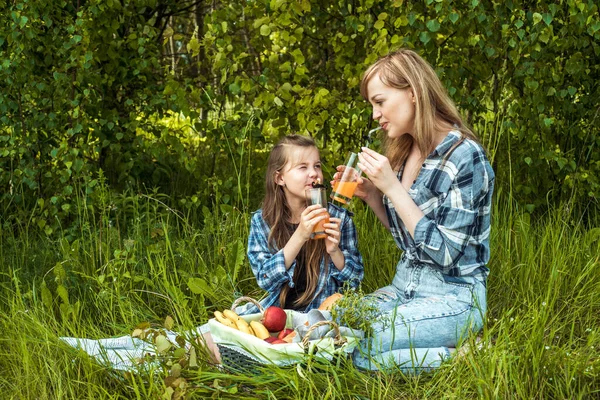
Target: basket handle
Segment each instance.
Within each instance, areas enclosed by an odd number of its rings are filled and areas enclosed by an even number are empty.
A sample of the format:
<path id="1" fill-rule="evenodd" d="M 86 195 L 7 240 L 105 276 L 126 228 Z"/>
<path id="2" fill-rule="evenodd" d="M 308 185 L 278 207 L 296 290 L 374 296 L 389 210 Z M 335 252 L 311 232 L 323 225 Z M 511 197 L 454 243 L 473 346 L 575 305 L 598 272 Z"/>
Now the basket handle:
<path id="1" fill-rule="evenodd" d="M 231 310 L 235 310 L 236 307 L 240 305 L 240 303 L 247 302 L 254 303 L 252 304 L 256 305 L 259 310 L 261 314 L 264 313 L 264 309 L 262 305 L 259 302 L 252 298 L 246 296 L 242 296 L 237 299 L 232 303 Z"/>
<path id="2" fill-rule="evenodd" d="M 339 327 L 334 321 L 326 320 L 324 321 L 320 321 L 314 324 L 308 329 L 306 333 L 302 339 L 302 344 L 304 348 L 308 348 L 309 338 L 312 332 L 316 329 L 321 326 L 327 325 L 331 325 L 335 332 L 334 343 L 335 347 L 343 344 L 347 341 L 344 337 L 342 337 L 340 332 Z"/>

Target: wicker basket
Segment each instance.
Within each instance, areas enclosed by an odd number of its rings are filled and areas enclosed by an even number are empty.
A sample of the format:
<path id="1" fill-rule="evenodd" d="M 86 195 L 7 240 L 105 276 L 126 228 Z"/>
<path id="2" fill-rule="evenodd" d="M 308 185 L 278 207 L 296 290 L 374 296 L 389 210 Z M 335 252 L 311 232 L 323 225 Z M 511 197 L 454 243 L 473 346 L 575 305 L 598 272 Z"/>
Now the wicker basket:
<path id="1" fill-rule="evenodd" d="M 260 366 L 266 365 L 266 363 L 260 360 L 247 350 L 238 346 L 230 344 L 216 343 L 221 355 L 221 362 L 224 369 L 231 372 L 257 372 Z M 336 347 L 344 345 L 347 341 L 345 337 L 341 336 L 338 325 L 332 321 L 320 321 L 311 326 L 301 340 L 301 344 L 304 349 L 304 353 L 307 354 L 310 348 L 314 354 L 318 351 L 317 346 L 310 346 L 310 336 L 313 331 L 322 326 L 331 325 L 336 335 L 333 338 L 333 342 Z M 234 310 L 241 302 L 251 302 L 257 306 L 261 314 L 264 313 L 264 309 L 260 303 L 253 299 L 248 297 L 240 297 L 233 302 L 231 309 Z"/>
<path id="2" fill-rule="evenodd" d="M 241 303 L 246 302 L 253 303 L 258 309 L 261 314 L 263 314 L 265 310 L 263 306 L 256 300 L 250 297 L 244 296 L 238 298 L 232 303 L 231 310 L 235 311 L 235 310 Z"/>
<path id="3" fill-rule="evenodd" d="M 263 364 L 244 351 L 238 348 L 221 344 L 217 344 L 221 358 L 221 363 L 224 369 L 230 372 L 243 372 L 245 373 L 250 372 L 255 373 L 259 367 Z"/>

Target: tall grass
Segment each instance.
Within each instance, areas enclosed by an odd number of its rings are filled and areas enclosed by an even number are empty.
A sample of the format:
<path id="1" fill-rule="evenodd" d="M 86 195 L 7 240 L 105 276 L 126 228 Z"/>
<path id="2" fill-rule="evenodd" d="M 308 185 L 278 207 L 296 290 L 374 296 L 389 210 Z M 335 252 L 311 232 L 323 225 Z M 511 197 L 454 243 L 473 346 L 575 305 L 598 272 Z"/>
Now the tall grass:
<path id="1" fill-rule="evenodd" d="M 0 234 L 0 388 L 3 398 L 118 399 L 159 398 L 163 395 L 165 371 L 124 374 L 116 373 L 59 341 L 60 335 L 96 338 L 127 334 L 140 322 L 161 323 L 167 314 L 175 317 L 177 330 L 186 330 L 205 322 L 212 310 L 225 308 L 240 294 L 260 295 L 244 255 L 250 214 L 230 207 L 217 208 L 212 212 L 201 208 L 186 216 L 170 208 L 156 195 L 127 194 L 115 199 L 109 193 L 94 211 L 82 203 L 80 230 L 71 239 L 49 240 L 28 229 Z M 201 359 L 199 369 L 186 371 L 187 394 L 193 398 L 343 398 L 366 399 L 415 398 L 587 398 L 600 396 L 600 382 L 597 378 L 600 367 L 600 229 L 583 229 L 569 215 L 567 209 L 556 209 L 535 220 L 500 196 L 493 215 L 491 272 L 488 287 L 488 318 L 479 344 L 470 339 L 471 350 L 448 361 L 437 372 L 413 376 L 396 373 L 362 373 L 345 360 L 332 364 L 311 364 L 290 368 L 269 368 L 269 374 L 227 374 L 216 369 Z M 399 253 L 389 235 L 360 204 L 355 204 L 355 217 L 361 250 L 366 264 L 365 292 L 390 282 Z"/>

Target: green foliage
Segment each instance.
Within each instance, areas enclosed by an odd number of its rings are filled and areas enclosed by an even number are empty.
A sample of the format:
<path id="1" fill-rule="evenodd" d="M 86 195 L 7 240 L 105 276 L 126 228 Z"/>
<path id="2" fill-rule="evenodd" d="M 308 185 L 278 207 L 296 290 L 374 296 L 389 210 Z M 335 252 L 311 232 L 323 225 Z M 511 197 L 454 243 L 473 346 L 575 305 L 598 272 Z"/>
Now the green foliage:
<path id="1" fill-rule="evenodd" d="M 367 337 L 372 334 L 372 325 L 379 317 L 378 310 L 375 299 L 366 295 L 362 289 L 357 291 L 349 290 L 345 291 L 343 297 L 336 301 L 332 310 L 332 316 L 334 321 L 338 321 L 340 325 L 363 331 Z"/>
<path id="2" fill-rule="evenodd" d="M 286 1 L 217 3 L 165 0 L 67 2 L 16 1 L 0 3 L 0 186 L 3 190 L 0 200 L 6 228 L 38 231 L 51 236 L 77 225 L 78 202 L 92 203 L 102 176 L 110 189 L 167 194 L 167 205 L 193 209 L 199 204 L 209 207 L 222 204 L 243 208 L 255 208 L 259 205 L 267 150 L 281 135 L 294 131 L 317 138 L 328 175 L 348 149 L 357 149 L 371 125 L 369 106 L 358 96 L 360 77 L 366 66 L 396 47 L 414 48 L 432 63 L 451 95 L 488 150 L 498 176 L 498 185 L 511 192 L 528 211 L 567 201 L 581 213 L 598 205 L 600 167 L 598 109 L 600 66 L 600 20 L 597 4 L 591 0 L 518 2 L 446 1 L 415 2 L 372 0 L 345 2 Z"/>
<path id="3" fill-rule="evenodd" d="M 174 378 L 157 382 L 155 373 L 118 376 L 59 343 L 58 335 L 89 337 L 128 334 L 139 321 L 160 321 L 172 314 L 178 328 L 189 329 L 205 321 L 213 308 L 225 308 L 242 293 L 261 297 L 243 254 L 249 211 L 260 204 L 268 149 L 282 135 L 293 131 L 314 136 L 322 149 L 326 178 L 349 149 L 355 150 L 372 124 L 369 106 L 359 96 L 360 75 L 369 64 L 395 47 L 413 48 L 434 65 L 445 86 L 490 153 L 497 176 L 497 194 L 519 200 L 494 209 L 489 315 L 481 347 L 446 365 L 435 374 L 412 377 L 396 374 L 363 375 L 348 363 L 271 370 L 261 376 L 234 376 L 216 372 L 200 355 L 199 368 L 182 371 L 193 395 L 296 398 L 505 397 L 583 398 L 598 395 L 598 347 L 598 229 L 582 230 L 580 212 L 587 212 L 589 226 L 597 226 L 600 165 L 598 118 L 600 91 L 600 20 L 597 2 L 586 0 L 524 2 L 361 0 L 331 2 L 274 0 L 269 2 L 144 0 L 0 1 L 0 272 L 0 331 L 4 332 L 0 355 L 0 386 L 14 398 L 159 398 L 177 383 L 179 357 L 157 375 Z M 363 287 L 367 292 L 390 280 L 399 254 L 388 234 L 360 204 L 353 205 L 367 272 Z"/>
<path id="4" fill-rule="evenodd" d="M 245 246 L 249 214 L 235 209 L 206 211 L 207 222 L 201 230 L 191 229 L 189 222 L 176 210 L 168 209 L 155 198 L 129 196 L 132 209 L 128 224 L 117 225 L 125 210 L 104 211 L 103 218 L 113 222 L 101 234 L 81 234 L 77 241 L 49 240 L 34 234 L 3 232 L 0 241 L 0 328 L 3 334 L 0 349 L 0 386 L 13 398 L 116 399 L 145 399 L 184 393 L 192 398 L 226 397 L 303 399 L 312 397 L 385 399 L 398 398 L 594 398 L 600 389 L 597 372 L 600 367 L 600 322 L 598 308 L 600 301 L 600 229 L 585 230 L 567 207 L 554 209 L 538 219 L 515 209 L 515 205 L 503 198 L 494 205 L 487 318 L 480 344 L 469 338 L 470 351 L 443 364 L 437 372 L 411 376 L 395 371 L 375 374 L 360 372 L 348 359 L 326 364 L 308 362 L 292 368 L 268 367 L 259 374 L 227 374 L 212 366 L 201 345 L 184 349 L 181 339 L 194 340 L 184 333 L 207 321 L 212 310 L 227 308 L 240 292 L 259 298 L 254 278 L 245 259 L 239 267 L 239 242 Z M 160 365 L 123 375 L 98 364 L 93 359 L 59 341 L 59 335 L 94 339 L 128 334 L 151 341 L 158 347 Z M 368 211 L 357 206 L 355 218 L 361 249 L 378 248 L 377 253 L 365 259 L 365 274 L 371 279 L 362 286 L 365 294 L 390 282 L 398 252 L 393 242 L 382 242 L 378 232 L 386 232 L 381 225 L 373 226 Z M 360 293 L 349 293 L 342 300 L 360 312 Z M 164 341 L 165 328 L 183 334 L 173 346 Z M 221 266 L 225 275 L 232 277 L 238 267 L 238 283 L 213 278 Z M 206 283 L 198 294 L 193 283 L 200 279 Z M 110 205 L 114 200 L 109 193 L 105 199 Z"/>
<path id="5" fill-rule="evenodd" d="M 2 195 L 4 207 L 17 206 L 24 212 L 38 208 L 35 223 L 49 234 L 56 228 L 55 219 L 68 224 L 75 216 L 75 195 L 78 187 L 83 187 L 88 194 L 94 191 L 98 181 L 94 177 L 99 169 L 106 170 L 110 185 L 123 185 L 132 180 L 131 172 L 135 165 L 143 160 L 137 150 L 144 140 L 136 134 L 136 129 L 154 130 L 147 116 L 163 112 L 168 105 L 164 99 L 159 64 L 156 53 L 161 49 L 156 39 L 159 32 L 144 15 L 144 8 L 132 2 L 86 2 L 82 5 L 65 2 L 18 1 L 1 4 L 0 11 L 4 17 L 0 30 L 0 65 L 0 105 L 3 160 L 0 184 L 6 189 Z M 23 215 L 13 215 L 14 221 L 22 220 Z"/>
<path id="6" fill-rule="evenodd" d="M 333 165 L 343 153 L 340 149 L 356 148 L 369 125 L 369 108 L 358 97 L 358 85 L 361 72 L 379 56 L 398 46 L 414 48 L 433 64 L 442 80 L 468 120 L 480 134 L 494 161 L 499 184 L 506 185 L 528 209 L 567 199 L 585 208 L 590 201 L 597 205 L 599 153 L 596 149 L 600 139 L 597 120 L 598 98 L 600 19 L 597 5 L 591 1 L 576 1 L 558 4 L 548 1 L 537 1 L 531 4 L 486 2 L 393 2 L 369 0 L 349 3 L 287 2 L 231 4 L 210 14 L 204 39 L 206 55 L 214 60 L 212 72 L 225 89 L 220 92 L 236 104 L 253 105 L 264 122 L 263 134 L 276 136 L 293 130 L 317 137 L 324 146 L 323 157 Z"/>
<path id="7" fill-rule="evenodd" d="M 59 323 L 75 327 L 80 321 L 91 321 L 106 332 L 111 332 L 131 320 L 133 314 L 149 319 L 169 314 L 191 327 L 207 319 L 207 307 L 227 308 L 239 293 L 252 294 L 256 289 L 255 281 L 244 257 L 249 220 L 236 209 L 224 207 L 214 212 L 203 206 L 198 210 L 188 209 L 190 219 L 203 218 L 203 227 L 193 227 L 184 214 L 165 205 L 166 197 L 159 195 L 151 196 L 131 193 L 115 196 L 101 182 L 95 209 L 82 203 L 76 211 L 80 218 L 75 229 L 64 231 L 65 237 L 55 241 L 49 241 L 23 229 L 16 237 L 10 230 L 0 235 L 1 267 L 3 271 L 13 271 L 12 275 L 0 276 L 0 283 L 10 281 L 13 277 L 19 281 L 33 282 L 36 289 L 24 294 L 23 301 L 26 307 L 40 306 Z M 193 310 L 193 314 L 182 315 L 178 307 Z M 95 304 L 96 310 L 87 309 L 85 305 Z M 78 331 L 68 333 L 77 336 Z"/>

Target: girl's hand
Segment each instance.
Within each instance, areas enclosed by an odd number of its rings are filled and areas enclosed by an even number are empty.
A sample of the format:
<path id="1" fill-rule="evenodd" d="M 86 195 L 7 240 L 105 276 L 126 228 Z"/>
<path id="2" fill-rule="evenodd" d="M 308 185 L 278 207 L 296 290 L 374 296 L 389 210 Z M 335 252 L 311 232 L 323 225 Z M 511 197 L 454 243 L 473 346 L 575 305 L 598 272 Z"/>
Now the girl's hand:
<path id="1" fill-rule="evenodd" d="M 308 241 L 309 240 L 315 226 L 318 222 L 327 218 L 326 209 L 319 204 L 309 206 L 302 212 L 300 222 L 296 230 L 304 241 Z"/>
<path id="2" fill-rule="evenodd" d="M 339 246 L 341 234 L 340 233 L 341 219 L 337 218 L 331 217 L 328 223 L 324 224 L 325 231 L 328 235 L 325 240 L 326 250 L 329 255 L 333 254 L 340 251 Z"/>
<path id="3" fill-rule="evenodd" d="M 358 154 L 359 160 L 358 167 L 366 174 L 373 185 L 383 193 L 386 194 L 398 181 L 396 174 L 391 167 L 388 158 L 372 150 L 362 146 L 362 152 Z"/>

